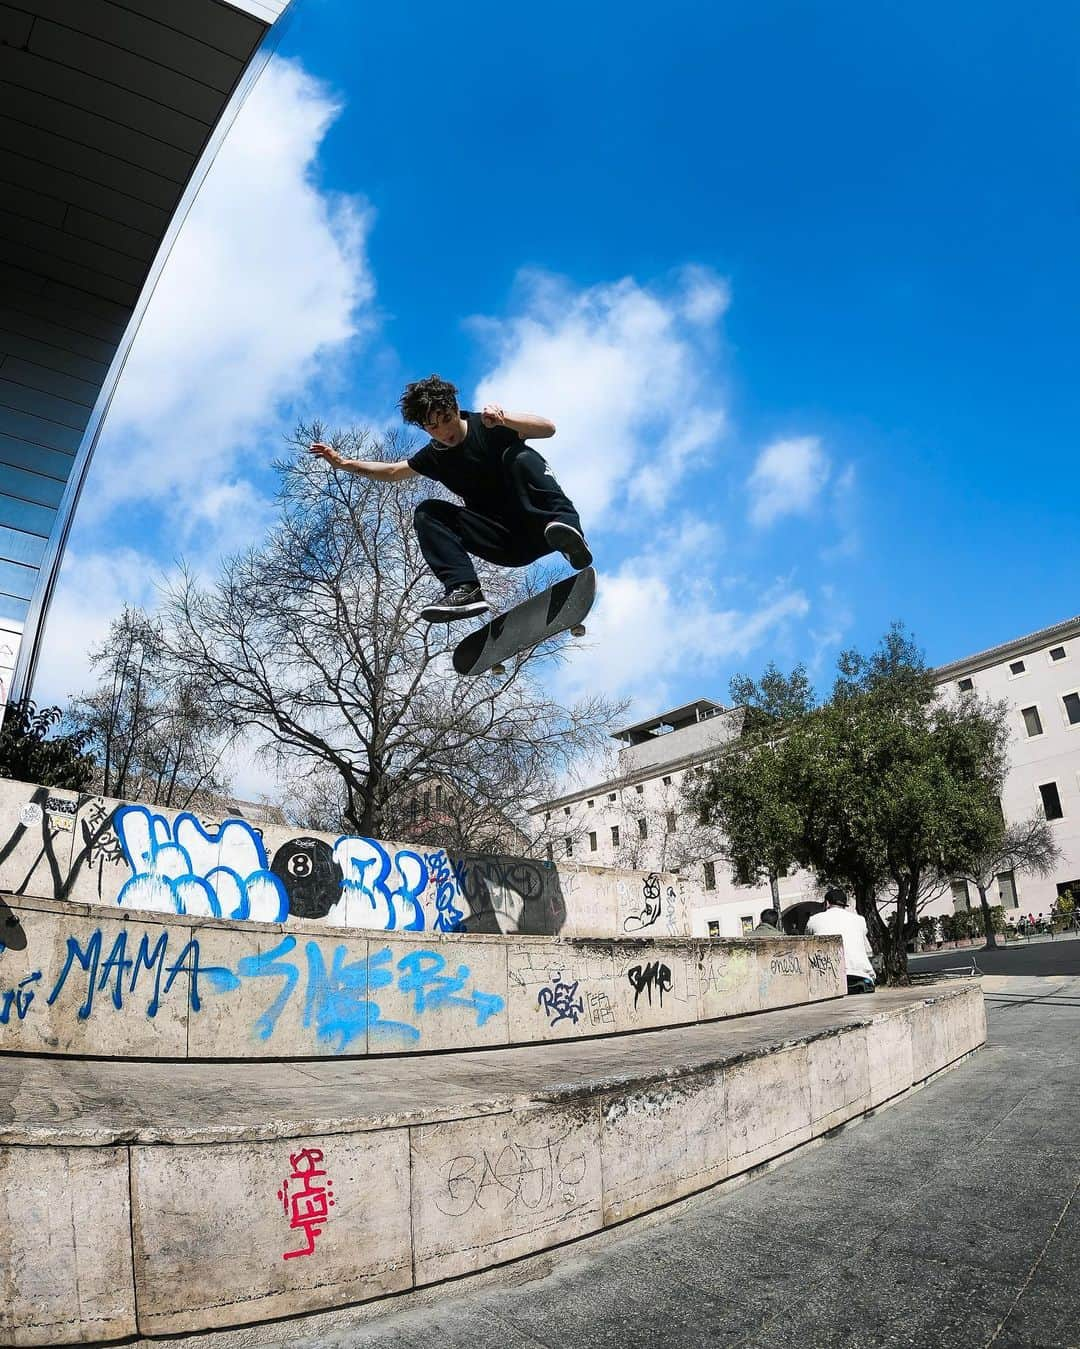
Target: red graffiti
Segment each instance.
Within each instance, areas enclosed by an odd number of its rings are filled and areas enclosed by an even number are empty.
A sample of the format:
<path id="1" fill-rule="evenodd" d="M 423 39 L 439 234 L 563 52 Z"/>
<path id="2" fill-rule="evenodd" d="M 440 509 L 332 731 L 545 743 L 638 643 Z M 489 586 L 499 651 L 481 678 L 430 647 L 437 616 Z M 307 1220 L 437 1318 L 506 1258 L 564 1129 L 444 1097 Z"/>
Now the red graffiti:
<path id="1" fill-rule="evenodd" d="M 313 1254 L 315 1247 L 315 1238 L 320 1235 L 335 1202 L 332 1196 L 332 1182 L 327 1178 L 324 1184 L 319 1182 L 319 1178 L 327 1177 L 327 1172 L 320 1165 L 324 1159 L 324 1153 L 320 1149 L 306 1148 L 290 1156 L 291 1174 L 283 1182 L 277 1194 L 290 1221 L 290 1230 L 303 1231 L 307 1242 L 306 1247 L 283 1253 L 283 1259 Z M 299 1182 L 290 1194 L 290 1182 Z"/>

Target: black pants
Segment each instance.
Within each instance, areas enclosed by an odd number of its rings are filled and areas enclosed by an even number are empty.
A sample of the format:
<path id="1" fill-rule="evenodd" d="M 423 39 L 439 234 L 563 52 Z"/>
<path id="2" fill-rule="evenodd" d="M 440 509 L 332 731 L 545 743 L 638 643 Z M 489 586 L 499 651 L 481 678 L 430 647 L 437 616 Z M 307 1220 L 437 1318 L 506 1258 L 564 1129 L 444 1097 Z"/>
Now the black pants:
<path id="1" fill-rule="evenodd" d="M 558 519 L 581 530 L 581 522 L 574 507 L 550 471 L 543 457 L 528 445 L 512 446 L 503 455 L 507 496 L 497 512 L 482 513 L 456 503 L 439 499 L 426 499 L 415 509 L 415 524 L 421 550 L 432 571 L 448 590 L 460 585 L 477 586 L 478 580 L 471 556 L 499 565 L 520 568 L 553 551 L 542 532 L 547 524 Z"/>

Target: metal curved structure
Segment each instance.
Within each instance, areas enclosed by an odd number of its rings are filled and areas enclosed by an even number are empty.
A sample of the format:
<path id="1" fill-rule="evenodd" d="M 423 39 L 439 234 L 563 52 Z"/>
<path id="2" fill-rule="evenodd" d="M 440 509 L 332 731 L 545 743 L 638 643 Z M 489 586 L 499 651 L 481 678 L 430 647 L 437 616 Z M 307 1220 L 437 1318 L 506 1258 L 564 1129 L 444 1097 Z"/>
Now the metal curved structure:
<path id="1" fill-rule="evenodd" d="M 145 307 L 181 223 L 236 112 L 270 55 L 291 0 L 0 0 L 0 686 L 0 704 L 28 693 L 67 535 L 96 442 Z"/>

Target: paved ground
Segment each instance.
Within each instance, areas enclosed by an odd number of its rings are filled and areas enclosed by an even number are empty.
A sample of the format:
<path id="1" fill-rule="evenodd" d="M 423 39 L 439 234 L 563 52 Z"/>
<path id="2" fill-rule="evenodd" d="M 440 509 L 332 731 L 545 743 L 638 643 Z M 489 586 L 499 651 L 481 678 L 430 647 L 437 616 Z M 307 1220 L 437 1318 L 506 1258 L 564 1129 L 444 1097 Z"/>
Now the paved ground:
<path id="1" fill-rule="evenodd" d="M 968 966 L 974 961 L 978 969 L 988 974 L 1029 975 L 1080 975 L 1080 940 L 1071 935 L 1064 937 L 1041 937 L 990 950 L 978 946 L 961 948 L 909 957 L 910 970 L 920 972 L 944 968 Z"/>
<path id="2" fill-rule="evenodd" d="M 390 1306 L 347 1332 L 306 1337 L 283 1325 L 280 1340 L 264 1327 L 257 1343 L 303 1349 L 580 1349 L 607 1346 L 711 1346 L 735 1349 L 938 1349 L 1079 1349 L 1080 1336 L 1080 943 L 1041 943 L 1005 956 L 1038 955 L 1053 970 L 1067 944 L 1075 973 L 986 979 L 990 1032 L 987 1048 L 898 1107 L 885 1111 L 748 1185 L 698 1196 L 608 1234 L 430 1294 L 430 1303 Z"/>

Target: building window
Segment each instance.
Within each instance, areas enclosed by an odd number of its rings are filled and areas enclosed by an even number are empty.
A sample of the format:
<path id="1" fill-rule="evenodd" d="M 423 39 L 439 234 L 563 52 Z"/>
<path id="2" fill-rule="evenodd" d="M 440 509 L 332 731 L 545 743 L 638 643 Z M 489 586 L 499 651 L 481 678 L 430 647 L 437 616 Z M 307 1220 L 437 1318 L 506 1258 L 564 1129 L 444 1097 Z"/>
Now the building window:
<path id="1" fill-rule="evenodd" d="M 429 791 L 424 791 L 422 798 L 422 808 L 426 815 L 430 811 L 431 801 L 431 796 Z"/>
<path id="2" fill-rule="evenodd" d="M 635 788 L 636 793 L 640 795 L 643 793 L 643 784 L 638 784 Z"/>
<path id="3" fill-rule="evenodd" d="M 954 908 L 954 912 L 959 913 L 970 909 L 967 881 L 961 880 L 951 882 L 951 889 Z"/>
<path id="4" fill-rule="evenodd" d="M 704 875 L 704 888 L 707 890 L 716 890 L 716 874 L 715 863 L 711 861 L 705 861 L 703 865 Z"/>
<path id="5" fill-rule="evenodd" d="M 564 815 L 569 817 L 570 813 L 570 807 L 565 805 L 564 810 Z"/>
<path id="6" fill-rule="evenodd" d="M 418 800 L 413 796 L 409 801 L 408 806 L 408 813 L 410 821 L 416 822 L 418 815 Z"/>
<path id="7" fill-rule="evenodd" d="M 613 803 L 616 799 L 616 793 L 613 792 L 608 794 L 608 801 Z"/>
<path id="8" fill-rule="evenodd" d="M 1060 882 L 1056 883 L 1057 896 L 1061 897 L 1069 895 L 1080 905 L 1080 878 L 1068 881 Z"/>
<path id="9" fill-rule="evenodd" d="M 676 811 L 668 811 L 666 815 L 667 833 L 675 833 L 677 826 Z"/>
<path id="10" fill-rule="evenodd" d="M 620 831 L 619 826 L 611 826 L 611 840 L 613 848 L 618 848 L 620 841 Z"/>
<path id="11" fill-rule="evenodd" d="M 1069 692 L 1062 697 L 1067 719 L 1070 725 L 1080 725 L 1080 693 L 1076 692 Z"/>
<path id="12" fill-rule="evenodd" d="M 441 808 L 443 804 L 443 787 L 440 785 L 436 785 L 435 790 L 435 804 L 437 809 Z"/>
<path id="13" fill-rule="evenodd" d="M 1014 874 L 1011 870 L 998 874 L 997 879 L 1000 898 L 1004 908 L 1017 908 L 1019 903 L 1016 891 Z"/>
<path id="14" fill-rule="evenodd" d="M 747 936 L 752 932 L 755 922 L 753 915 L 741 915 L 739 921 L 742 936 Z"/>
<path id="15" fill-rule="evenodd" d="M 567 857 L 572 856 L 573 852 L 573 842 L 572 838 L 568 837 L 565 840 L 565 853 Z"/>
<path id="16" fill-rule="evenodd" d="M 1016 677 L 1022 675 L 1027 671 L 1024 660 L 1018 660 L 1010 663 L 1009 667 L 1010 677 Z"/>
<path id="17" fill-rule="evenodd" d="M 642 839 L 647 839 L 648 835 L 648 827 L 647 820 L 644 816 L 638 819 L 638 827 L 639 837 Z"/>
<path id="18" fill-rule="evenodd" d="M 590 809 L 594 808 L 595 803 L 595 799 L 589 799 L 587 803 L 588 808 Z"/>
<path id="19" fill-rule="evenodd" d="M 1066 651 L 1064 646 L 1057 646 L 1049 650 L 1049 657 L 1051 662 L 1055 663 L 1066 659 Z"/>
<path id="20" fill-rule="evenodd" d="M 708 920 L 707 925 L 708 930 L 707 935 L 711 938 L 719 938 L 721 934 L 719 921 L 715 920 Z"/>
<path id="21" fill-rule="evenodd" d="M 1036 737 L 1043 734 L 1043 728 L 1037 707 L 1032 706 L 1021 709 L 1021 714 L 1023 718 L 1028 738 Z"/>
<path id="22" fill-rule="evenodd" d="M 589 837 L 590 851 L 594 852 L 597 851 L 597 834 L 594 832 L 590 832 Z"/>
<path id="23" fill-rule="evenodd" d="M 664 776 L 662 780 L 664 786 L 670 786 L 672 782 L 671 776 Z"/>
<path id="24" fill-rule="evenodd" d="M 1062 818 L 1063 814 L 1058 787 L 1056 781 L 1045 784 L 1041 784 L 1038 789 L 1041 797 L 1044 812 L 1047 820 L 1054 820 Z"/>
<path id="25" fill-rule="evenodd" d="M 957 686 L 958 690 L 962 693 L 970 692 L 973 691 L 973 680 L 970 678 L 963 678 L 958 681 Z"/>
<path id="26" fill-rule="evenodd" d="M 553 845 L 550 843 L 548 843 L 546 849 L 546 855 L 549 862 L 553 862 Z"/>

